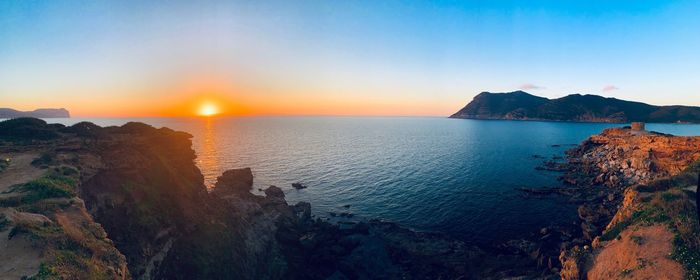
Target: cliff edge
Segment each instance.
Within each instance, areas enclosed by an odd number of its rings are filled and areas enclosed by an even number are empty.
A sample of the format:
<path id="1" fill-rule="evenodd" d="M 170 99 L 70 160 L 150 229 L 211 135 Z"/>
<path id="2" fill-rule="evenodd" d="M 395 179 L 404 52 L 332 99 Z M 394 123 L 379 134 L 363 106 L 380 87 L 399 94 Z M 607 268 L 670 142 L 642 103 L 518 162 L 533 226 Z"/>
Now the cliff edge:
<path id="1" fill-rule="evenodd" d="M 0 250 L 0 268 L 12 278 L 127 279 L 456 279 L 468 277 L 496 279 L 542 275 L 543 268 L 551 276 L 546 264 L 541 268 L 531 256 L 502 249 L 497 253 L 436 233 L 416 232 L 385 221 L 374 220 L 349 224 L 332 224 L 313 217 L 310 204 L 302 202 L 290 206 L 286 201 L 284 191 L 274 186 L 266 188 L 263 196 L 251 193 L 254 177 L 253 171 L 248 168 L 230 170 L 221 175 L 212 190 L 207 190 L 200 172 L 194 163 L 195 156 L 189 134 L 164 128 L 157 129 L 142 123 L 130 123 L 117 127 L 101 127 L 85 122 L 66 127 L 30 118 L 21 118 L 0 122 L 0 182 L 2 189 L 0 196 L 0 232 L 8 238 L 1 245 L 9 250 Z"/>
<path id="2" fill-rule="evenodd" d="M 582 203 L 578 210 L 581 221 L 581 231 L 588 242 L 566 248 L 560 253 L 562 279 L 697 279 L 700 275 L 700 238 L 695 201 L 696 181 L 700 167 L 700 137 L 681 137 L 643 131 L 634 131 L 628 128 L 606 129 L 602 134 L 593 136 L 569 152 L 569 169 L 562 179 L 566 182 L 579 188 L 579 199 Z"/>

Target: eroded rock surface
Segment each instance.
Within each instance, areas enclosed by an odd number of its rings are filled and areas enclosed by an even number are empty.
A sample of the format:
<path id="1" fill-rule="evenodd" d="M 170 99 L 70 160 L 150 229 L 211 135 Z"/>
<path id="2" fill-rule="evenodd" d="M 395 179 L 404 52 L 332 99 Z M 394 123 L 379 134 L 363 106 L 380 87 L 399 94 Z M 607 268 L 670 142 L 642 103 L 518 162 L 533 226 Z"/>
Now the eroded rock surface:
<path id="1" fill-rule="evenodd" d="M 190 142 L 191 135 L 164 128 L 157 129 L 141 123 L 129 123 L 120 127 L 100 127 L 90 123 L 80 123 L 73 126 L 49 125 L 40 120 L 26 119 L 3 124 L 18 131 L 5 130 L 0 139 L 8 141 L 4 147 L 9 151 L 35 152 L 42 155 L 35 165 L 41 169 L 67 173 L 71 183 L 62 179 L 56 182 L 61 191 L 57 197 L 41 198 L 41 202 L 59 206 L 48 211 L 26 212 L 44 215 L 47 219 L 34 227 L 40 234 L 45 229 L 60 230 L 61 234 L 48 236 L 54 240 L 65 238 L 78 240 L 84 250 L 54 251 L 37 262 L 50 265 L 62 254 L 80 253 L 80 261 L 94 259 L 97 265 L 82 272 L 72 266 L 60 266 L 58 273 L 68 278 L 91 278 L 80 273 L 99 273 L 97 278 L 176 279 L 453 279 L 527 277 L 550 275 L 551 259 L 537 262 L 540 255 L 522 251 L 514 252 L 508 248 L 482 248 L 438 234 L 416 232 L 389 222 L 371 221 L 338 225 L 312 218 L 310 203 L 287 204 L 283 189 L 272 186 L 264 190 L 265 196 L 252 194 L 253 172 L 249 169 L 230 170 L 222 174 L 211 193 L 207 191 L 200 172 L 194 163 L 195 155 Z M 20 199 L 14 198 L 9 203 L 31 209 Z M 49 247 L 38 244 L 39 252 Z M 42 217 L 27 214 L 20 217 Z"/>
<path id="2" fill-rule="evenodd" d="M 581 202 L 578 212 L 581 222 L 581 232 L 587 242 L 561 251 L 560 260 L 562 266 L 561 279 L 644 279 L 661 277 L 665 279 L 683 279 L 685 271 L 677 259 L 670 259 L 672 244 L 678 239 L 694 249 L 698 239 L 692 233 L 697 226 L 694 205 L 682 190 L 691 180 L 693 185 L 698 171 L 687 169 L 700 159 L 700 137 L 682 137 L 642 131 L 634 131 L 628 128 L 613 128 L 591 137 L 576 148 L 568 151 L 570 170 L 562 179 L 577 188 L 576 200 Z M 671 234 L 670 227 L 676 235 Z"/>

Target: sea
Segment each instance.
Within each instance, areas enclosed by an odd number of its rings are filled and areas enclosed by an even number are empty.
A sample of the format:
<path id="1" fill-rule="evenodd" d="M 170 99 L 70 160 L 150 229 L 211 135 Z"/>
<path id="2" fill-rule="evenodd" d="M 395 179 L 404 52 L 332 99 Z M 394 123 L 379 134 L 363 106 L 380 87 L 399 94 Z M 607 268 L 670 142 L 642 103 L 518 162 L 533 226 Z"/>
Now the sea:
<path id="1" fill-rule="evenodd" d="M 418 231 L 438 232 L 476 243 L 494 243 L 518 237 L 546 226 L 571 224 L 576 221 L 576 205 L 567 202 L 565 198 L 526 196 L 516 188 L 558 187 L 560 173 L 535 170 L 547 158 L 564 156 L 566 150 L 609 127 L 617 127 L 625 124 L 452 119 L 436 117 L 215 117 L 211 118 L 94 118 L 46 119 L 51 123 L 73 124 L 85 120 L 103 126 L 121 125 L 131 121 L 143 122 L 156 127 L 167 127 L 193 134 L 193 147 L 197 155 L 196 163 L 203 173 L 207 186 L 211 187 L 222 172 L 229 169 L 248 167 L 253 169 L 255 193 L 271 185 L 281 187 L 289 203 L 310 201 L 314 216 L 337 222 L 355 222 L 359 220 L 379 219 L 393 222 Z M 648 130 L 679 135 L 700 135 L 700 125 L 676 124 L 647 124 Z M 308 187 L 297 191 L 291 184 L 299 182 Z"/>

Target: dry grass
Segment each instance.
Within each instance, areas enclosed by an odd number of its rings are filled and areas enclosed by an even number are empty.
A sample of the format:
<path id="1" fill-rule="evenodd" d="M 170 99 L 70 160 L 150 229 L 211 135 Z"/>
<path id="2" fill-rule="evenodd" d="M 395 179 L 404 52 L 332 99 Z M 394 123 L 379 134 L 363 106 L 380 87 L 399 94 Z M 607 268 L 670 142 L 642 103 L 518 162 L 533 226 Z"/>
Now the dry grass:
<path id="1" fill-rule="evenodd" d="M 615 226 L 606 231 L 600 239 L 605 240 L 611 240 L 616 238 L 627 228 L 634 225 L 649 226 L 657 224 L 666 224 L 674 235 L 671 257 L 682 264 L 685 269 L 687 279 L 700 279 L 700 226 L 698 219 L 696 207 L 693 202 L 695 198 L 690 196 L 695 194 L 684 189 L 697 183 L 697 175 L 700 170 L 700 161 L 690 165 L 686 170 L 675 176 L 653 182 L 647 185 L 636 187 L 639 192 L 652 193 L 651 197 L 644 200 L 641 209 L 634 213 L 630 219 L 620 222 Z"/>

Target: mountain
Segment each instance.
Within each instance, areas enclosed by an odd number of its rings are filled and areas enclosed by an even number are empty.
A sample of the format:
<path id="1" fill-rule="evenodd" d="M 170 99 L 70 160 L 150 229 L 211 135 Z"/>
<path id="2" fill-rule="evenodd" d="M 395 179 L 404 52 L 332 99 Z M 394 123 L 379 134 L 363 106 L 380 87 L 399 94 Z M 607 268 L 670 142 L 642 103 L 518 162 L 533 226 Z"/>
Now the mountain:
<path id="1" fill-rule="evenodd" d="M 558 99 L 551 99 L 535 96 L 522 91 L 517 91 L 506 93 L 497 93 L 483 92 L 479 94 L 466 106 L 454 114 L 449 118 L 476 119 L 538 120 L 565 121 L 625 123 L 633 121 L 666 123 L 681 122 L 700 123 L 700 107 L 682 106 L 660 106 L 593 95 L 572 94 Z"/>
<path id="2" fill-rule="evenodd" d="M 44 109 L 37 109 L 33 111 L 20 111 L 8 108 L 0 108 L 0 118 L 14 118 L 23 117 L 46 118 L 69 118 L 70 116 L 69 111 L 63 108 L 57 109 L 46 108 Z"/>

